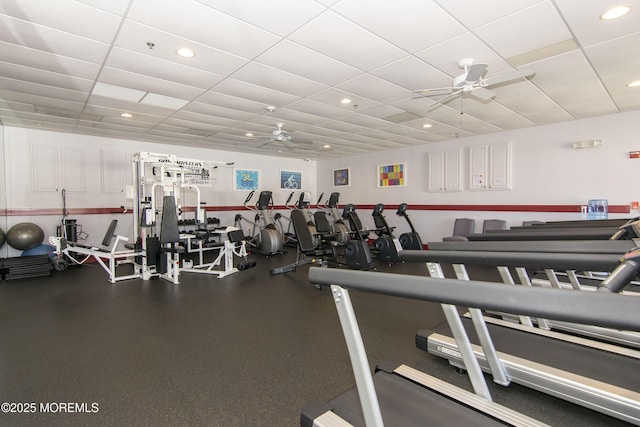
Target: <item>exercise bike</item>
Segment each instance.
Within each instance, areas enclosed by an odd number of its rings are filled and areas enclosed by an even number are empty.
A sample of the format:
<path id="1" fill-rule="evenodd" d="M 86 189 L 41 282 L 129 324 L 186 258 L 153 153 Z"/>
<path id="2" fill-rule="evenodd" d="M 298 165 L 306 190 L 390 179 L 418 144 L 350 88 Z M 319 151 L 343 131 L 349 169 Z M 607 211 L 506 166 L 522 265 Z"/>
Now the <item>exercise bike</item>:
<path id="1" fill-rule="evenodd" d="M 423 246 L 420 235 L 415 229 L 413 224 L 408 215 L 406 211 L 408 207 L 407 203 L 401 203 L 398 208 L 396 214 L 400 216 L 405 218 L 412 232 L 407 232 L 400 235 L 399 239 L 398 239 L 403 249 L 408 250 L 423 250 Z"/>
<path id="2" fill-rule="evenodd" d="M 374 246 L 377 252 L 377 260 L 391 264 L 401 260 L 398 254 L 398 252 L 403 249 L 398 239 L 395 239 L 392 232 L 393 229 L 389 226 L 383 214 L 384 208 L 384 204 L 380 203 L 375 205 L 372 215 L 374 220 L 375 228 L 376 226 L 375 232 L 378 236 L 374 243 Z"/>
<path id="3" fill-rule="evenodd" d="M 347 264 L 350 268 L 359 269 L 370 269 L 373 265 L 373 261 L 371 252 L 367 243 L 368 231 L 364 230 L 361 222 L 357 214 L 355 205 L 351 204 L 346 204 L 343 210 L 342 217 L 348 221 L 351 231 L 348 235 L 352 238 L 345 243 L 345 256 Z"/>

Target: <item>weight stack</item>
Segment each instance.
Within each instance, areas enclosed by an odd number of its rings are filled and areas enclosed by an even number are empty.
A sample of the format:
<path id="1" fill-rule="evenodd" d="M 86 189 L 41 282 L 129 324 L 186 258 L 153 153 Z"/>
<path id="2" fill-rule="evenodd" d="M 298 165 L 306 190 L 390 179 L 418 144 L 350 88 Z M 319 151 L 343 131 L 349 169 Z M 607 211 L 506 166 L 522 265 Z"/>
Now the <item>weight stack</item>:
<path id="1" fill-rule="evenodd" d="M 35 277 L 47 276 L 51 274 L 53 268 L 48 254 L 44 254 L 42 255 L 20 257 L 13 257 L 4 259 L 2 267 L 0 270 L 3 272 L 3 279 L 8 280 Z"/>

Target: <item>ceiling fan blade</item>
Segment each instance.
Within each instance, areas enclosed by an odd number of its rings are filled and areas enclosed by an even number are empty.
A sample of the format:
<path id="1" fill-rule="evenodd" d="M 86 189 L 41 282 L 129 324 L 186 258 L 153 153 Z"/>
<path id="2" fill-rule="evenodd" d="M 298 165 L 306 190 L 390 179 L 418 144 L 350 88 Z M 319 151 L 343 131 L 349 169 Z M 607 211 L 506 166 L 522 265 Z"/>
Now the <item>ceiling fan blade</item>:
<path id="1" fill-rule="evenodd" d="M 536 73 L 532 68 L 527 68 L 525 69 L 517 70 L 493 77 L 487 78 L 481 82 L 483 87 L 491 86 L 525 77 L 529 77 Z"/>
<path id="2" fill-rule="evenodd" d="M 496 94 L 495 92 L 488 89 L 486 89 L 482 87 L 478 87 L 469 93 L 471 94 L 471 95 L 482 100 L 488 100 L 494 97 Z"/>
<path id="3" fill-rule="evenodd" d="M 291 150 L 295 147 L 294 146 L 293 142 L 289 139 L 284 139 L 281 141 L 284 146 Z"/>
<path id="4" fill-rule="evenodd" d="M 433 88 L 417 90 L 413 91 L 413 93 L 426 93 L 430 92 L 446 90 L 451 90 L 456 88 L 450 86 L 449 87 L 445 87 Z"/>
<path id="5" fill-rule="evenodd" d="M 468 68 L 467 75 L 465 79 L 466 82 L 473 83 L 479 81 L 485 73 L 488 67 L 488 64 L 473 64 Z"/>
<path id="6" fill-rule="evenodd" d="M 261 143 L 262 144 L 257 145 L 256 149 L 257 148 L 260 148 L 266 145 L 271 143 L 272 142 L 274 141 L 272 140 L 266 140 Z"/>
<path id="7" fill-rule="evenodd" d="M 443 98 L 427 109 L 427 112 L 433 111 L 433 110 L 442 105 L 443 105 L 451 100 L 457 96 L 461 93 L 461 90 L 453 93 Z"/>
<path id="8" fill-rule="evenodd" d="M 310 145 L 308 144 L 313 144 L 313 140 L 311 138 L 305 137 L 301 137 L 295 136 L 290 140 L 295 144 L 305 144 Z"/>

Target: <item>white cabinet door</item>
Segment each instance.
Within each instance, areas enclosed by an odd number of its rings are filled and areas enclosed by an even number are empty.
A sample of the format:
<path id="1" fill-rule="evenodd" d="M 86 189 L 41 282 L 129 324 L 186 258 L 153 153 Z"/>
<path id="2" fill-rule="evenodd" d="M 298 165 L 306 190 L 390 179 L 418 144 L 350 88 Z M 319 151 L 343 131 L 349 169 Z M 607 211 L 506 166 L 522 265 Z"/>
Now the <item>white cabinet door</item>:
<path id="1" fill-rule="evenodd" d="M 476 146 L 469 148 L 469 189 L 479 190 L 487 188 L 486 180 L 487 176 L 487 158 L 488 146 Z"/>
<path id="2" fill-rule="evenodd" d="M 72 192 L 85 192 L 85 167 L 84 150 L 79 148 L 65 147 L 61 147 L 45 143 L 35 142 L 32 145 L 31 165 L 32 167 L 32 180 L 34 192 L 57 192 L 63 189 Z"/>
<path id="3" fill-rule="evenodd" d="M 490 146 L 490 174 L 491 178 L 490 185 L 491 189 L 511 189 L 511 142 L 506 143 L 498 144 L 494 144 Z"/>
<path id="4" fill-rule="evenodd" d="M 58 147 L 54 145 L 50 145 L 42 143 L 33 143 L 31 156 L 32 178 L 33 192 L 55 192 L 59 190 L 60 178 L 60 168 L 58 158 Z"/>
<path id="5" fill-rule="evenodd" d="M 462 178 L 462 149 L 458 150 L 445 152 L 444 173 L 444 179 L 445 183 L 444 188 L 447 191 L 463 191 Z"/>
<path id="6" fill-rule="evenodd" d="M 444 160 L 445 152 L 438 152 L 434 153 L 428 153 L 428 191 L 443 191 L 445 187 L 444 182 Z"/>
<path id="7" fill-rule="evenodd" d="M 61 184 L 64 189 L 69 192 L 85 192 L 85 165 L 84 150 L 79 148 L 62 147 L 60 151 L 61 177 Z"/>
<path id="8" fill-rule="evenodd" d="M 101 154 L 102 192 L 106 194 L 120 194 L 124 193 L 126 178 L 126 154 L 121 151 L 102 149 Z"/>

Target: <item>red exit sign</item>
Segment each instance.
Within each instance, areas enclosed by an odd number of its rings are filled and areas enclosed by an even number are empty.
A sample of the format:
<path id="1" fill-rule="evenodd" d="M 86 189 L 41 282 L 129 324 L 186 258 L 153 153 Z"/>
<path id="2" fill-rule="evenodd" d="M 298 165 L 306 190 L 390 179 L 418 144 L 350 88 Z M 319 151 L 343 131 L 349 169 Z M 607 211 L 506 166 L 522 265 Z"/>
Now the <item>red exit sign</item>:
<path id="1" fill-rule="evenodd" d="M 631 151 L 629 154 L 629 158 L 633 158 L 632 159 L 636 158 L 640 158 L 640 151 Z"/>

